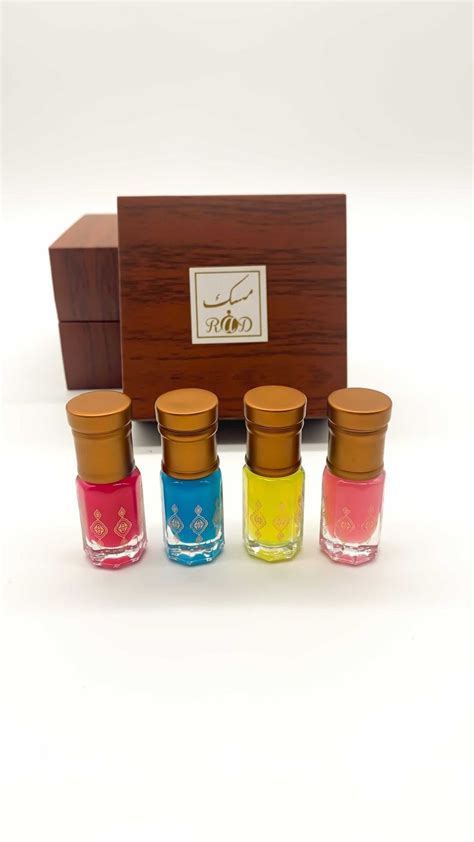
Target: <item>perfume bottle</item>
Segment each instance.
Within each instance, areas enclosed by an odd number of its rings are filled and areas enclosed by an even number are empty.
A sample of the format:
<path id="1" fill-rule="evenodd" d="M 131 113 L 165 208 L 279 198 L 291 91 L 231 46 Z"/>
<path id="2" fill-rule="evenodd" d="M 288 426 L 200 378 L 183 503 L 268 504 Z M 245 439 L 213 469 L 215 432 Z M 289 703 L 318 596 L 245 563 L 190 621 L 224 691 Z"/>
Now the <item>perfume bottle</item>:
<path id="1" fill-rule="evenodd" d="M 392 402 L 388 396 L 378 391 L 360 388 L 348 388 L 332 392 L 328 399 L 329 434 L 327 464 L 323 474 L 320 537 L 320 546 L 332 561 L 353 565 L 357 565 L 373 560 L 377 554 L 380 536 L 385 475 L 383 461 L 385 435 L 391 414 Z"/>
<path id="2" fill-rule="evenodd" d="M 244 397 L 244 411 L 247 433 L 246 465 L 243 470 L 243 537 L 245 548 L 250 555 L 271 562 L 288 560 L 294 557 L 301 546 L 303 530 L 304 488 L 304 472 L 301 466 L 301 436 L 306 408 L 306 396 L 296 389 L 280 386 L 263 386 L 249 390 Z"/>
<path id="3" fill-rule="evenodd" d="M 141 475 L 134 462 L 131 425 L 131 402 L 129 396 L 113 391 L 96 391 L 82 394 L 70 400 L 66 406 L 68 421 L 72 429 L 76 452 L 78 474 L 76 484 L 80 514 L 84 551 L 94 566 L 115 569 L 140 561 L 147 543 L 143 505 Z"/>
<path id="4" fill-rule="evenodd" d="M 162 468 L 161 472 L 164 540 L 168 556 L 171 560 L 190 566 L 211 562 L 219 555 L 224 546 L 222 480 L 217 453 L 216 436 L 218 421 L 218 399 L 211 391 L 190 388 L 170 391 L 160 396 L 155 403 L 156 416 L 162 440 Z"/>

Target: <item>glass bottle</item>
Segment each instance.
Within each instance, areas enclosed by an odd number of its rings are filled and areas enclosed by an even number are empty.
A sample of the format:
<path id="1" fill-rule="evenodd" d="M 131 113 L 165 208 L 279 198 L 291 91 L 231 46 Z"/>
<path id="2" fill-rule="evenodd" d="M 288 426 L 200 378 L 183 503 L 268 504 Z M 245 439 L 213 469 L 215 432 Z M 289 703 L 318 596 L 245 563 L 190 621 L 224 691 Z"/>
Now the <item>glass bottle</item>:
<path id="1" fill-rule="evenodd" d="M 72 429 L 76 451 L 78 475 L 76 481 L 84 550 L 88 558 L 94 566 L 115 569 L 140 561 L 147 544 L 142 491 L 141 475 L 134 462 L 131 423 L 131 402 L 129 396 L 113 391 L 96 391 L 82 394 L 70 400 L 66 406 L 68 421 Z"/>
<path id="2" fill-rule="evenodd" d="M 243 537 L 245 548 L 250 555 L 271 562 L 289 560 L 296 555 L 301 546 L 303 531 L 304 489 L 304 472 L 301 466 L 301 437 L 306 408 L 306 396 L 298 390 L 281 386 L 263 386 L 249 390 L 244 397 L 244 411 L 247 433 L 246 465 L 243 470 Z"/>
<path id="3" fill-rule="evenodd" d="M 224 546 L 222 480 L 217 453 L 216 436 L 218 424 L 218 399 L 212 392 L 200 389 L 180 389 L 165 393 L 156 400 L 155 407 L 157 422 L 162 441 L 162 468 L 161 475 L 163 510 L 163 528 L 166 551 L 171 560 L 190 566 L 211 562 L 220 554 Z"/>
<path id="4" fill-rule="evenodd" d="M 335 390 L 328 398 L 329 435 L 327 463 L 323 474 L 320 537 L 320 546 L 331 560 L 351 565 L 357 565 L 373 560 L 377 554 L 380 536 L 385 475 L 383 461 L 385 436 L 391 413 L 392 402 L 388 396 L 375 390 L 356 388 Z"/>

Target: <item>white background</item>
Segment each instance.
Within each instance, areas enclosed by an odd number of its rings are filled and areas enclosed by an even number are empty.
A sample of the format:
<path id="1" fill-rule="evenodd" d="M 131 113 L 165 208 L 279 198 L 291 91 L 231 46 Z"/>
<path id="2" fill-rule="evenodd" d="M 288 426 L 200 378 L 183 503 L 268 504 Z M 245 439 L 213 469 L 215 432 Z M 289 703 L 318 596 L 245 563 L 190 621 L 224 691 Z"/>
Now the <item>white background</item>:
<path id="1" fill-rule="evenodd" d="M 297 840 L 468 842 L 472 830 L 467 802 L 470 764 L 470 566 L 473 505 L 471 470 L 472 420 L 465 393 L 472 389 L 472 366 L 467 366 L 472 320 L 469 236 L 471 93 L 471 8 L 469 4 L 180 4 L 5 4 L 4 8 L 4 193 L 6 209 L 2 311 L 4 349 L 3 568 L 3 824 L 5 842 L 143 840 Z M 136 459 L 143 472 L 150 545 L 141 564 L 115 574 L 93 569 L 82 558 L 74 490 L 75 458 L 63 407 L 66 399 L 47 253 L 47 246 L 83 212 L 114 212 L 116 195 L 346 191 L 348 198 L 348 258 L 349 383 L 384 389 L 395 400 L 386 453 L 387 485 L 382 551 L 376 563 L 356 570 L 331 564 L 317 550 L 320 476 L 325 460 L 325 425 L 308 424 L 304 448 L 307 486 L 305 550 L 292 564 L 268 566 L 245 557 L 240 544 L 240 473 L 243 456 L 243 429 L 229 424 L 220 432 L 228 548 L 216 564 L 190 571 L 165 561 L 160 539 L 159 448 L 153 426 L 135 425 Z"/>

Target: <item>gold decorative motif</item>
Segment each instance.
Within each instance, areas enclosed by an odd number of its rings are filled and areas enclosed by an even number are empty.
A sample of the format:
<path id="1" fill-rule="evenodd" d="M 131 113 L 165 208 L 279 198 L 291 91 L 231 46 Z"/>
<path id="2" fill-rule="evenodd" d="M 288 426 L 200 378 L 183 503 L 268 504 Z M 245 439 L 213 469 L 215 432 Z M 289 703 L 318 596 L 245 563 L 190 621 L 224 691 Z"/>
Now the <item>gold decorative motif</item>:
<path id="1" fill-rule="evenodd" d="M 277 532 L 277 539 L 280 541 L 285 541 L 285 536 L 284 532 L 290 523 L 290 519 L 287 514 L 284 503 L 280 503 L 278 508 L 278 512 L 277 516 L 273 520 L 273 524 Z"/>
<path id="2" fill-rule="evenodd" d="M 303 520 L 303 496 L 300 494 L 297 499 L 296 509 L 295 512 L 294 520 L 295 528 L 298 535 L 300 532 Z"/>
<path id="3" fill-rule="evenodd" d="M 126 513 L 126 508 L 121 507 L 118 512 L 119 519 L 115 525 L 114 530 L 115 534 L 122 539 L 122 543 L 126 543 L 126 537 L 132 526 L 132 522 L 125 517 Z"/>
<path id="4" fill-rule="evenodd" d="M 250 520 L 255 528 L 255 536 L 258 540 L 261 531 L 265 526 L 267 522 L 262 512 L 261 513 L 262 506 L 261 502 L 257 500 L 254 505 L 254 509 L 250 516 Z"/>
<path id="5" fill-rule="evenodd" d="M 375 530 L 377 523 L 377 517 L 376 512 L 373 506 L 369 506 L 366 520 L 361 524 L 361 529 L 367 536 L 371 536 Z"/>
<path id="6" fill-rule="evenodd" d="M 200 543 L 203 539 L 201 533 L 204 532 L 208 525 L 208 521 L 202 514 L 202 507 L 197 504 L 194 510 L 196 516 L 193 519 L 190 524 L 190 528 L 196 535 L 196 543 Z"/>
<path id="7" fill-rule="evenodd" d="M 92 523 L 89 528 L 91 532 L 98 544 L 102 546 L 103 539 L 105 538 L 108 533 L 108 529 L 101 519 L 101 513 L 97 508 L 94 512 L 94 517 L 95 519 Z"/>
<path id="8" fill-rule="evenodd" d="M 214 513 L 212 519 L 212 521 L 215 527 L 216 531 L 220 528 L 222 521 L 222 510 L 221 501 L 219 497 L 215 499 Z"/>
<path id="9" fill-rule="evenodd" d="M 176 504 L 172 504 L 171 509 L 172 515 L 168 518 L 167 523 L 173 533 L 177 536 L 181 532 L 184 527 L 184 523 L 179 516 L 178 511 L 178 507 Z"/>
<path id="10" fill-rule="evenodd" d="M 350 515 L 351 510 L 345 507 L 342 509 L 343 515 L 336 521 L 335 528 L 335 535 L 343 540 L 347 540 L 350 533 L 355 529 L 355 525 Z"/>

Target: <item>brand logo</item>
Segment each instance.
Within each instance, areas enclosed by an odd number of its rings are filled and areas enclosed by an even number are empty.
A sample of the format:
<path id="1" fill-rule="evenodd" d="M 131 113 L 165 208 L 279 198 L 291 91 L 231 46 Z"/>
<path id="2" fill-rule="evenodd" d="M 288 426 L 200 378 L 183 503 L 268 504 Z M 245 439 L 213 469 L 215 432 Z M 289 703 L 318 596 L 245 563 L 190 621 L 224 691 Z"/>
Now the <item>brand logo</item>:
<path id="1" fill-rule="evenodd" d="M 243 266 L 241 267 L 219 267 L 193 268 L 189 269 L 192 337 L 193 344 L 260 342 L 268 341 L 266 286 L 266 266 Z"/>

